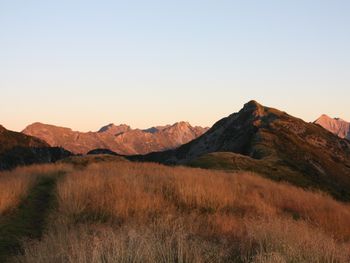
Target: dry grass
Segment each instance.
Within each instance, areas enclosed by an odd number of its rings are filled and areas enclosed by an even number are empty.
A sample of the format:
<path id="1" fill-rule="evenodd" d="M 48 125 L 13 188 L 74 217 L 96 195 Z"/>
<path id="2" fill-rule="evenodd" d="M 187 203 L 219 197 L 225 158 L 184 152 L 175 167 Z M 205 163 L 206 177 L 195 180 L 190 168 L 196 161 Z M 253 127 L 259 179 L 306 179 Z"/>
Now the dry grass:
<path id="1" fill-rule="evenodd" d="M 25 262 L 69 262 L 73 263 L 88 262 L 94 263 L 105 262 L 138 262 L 142 263 L 165 262 L 220 262 L 219 253 L 213 254 L 214 251 L 221 252 L 209 244 L 201 243 L 195 239 L 188 239 L 188 234 L 180 227 L 169 225 L 158 223 L 148 227 L 142 226 L 133 228 L 129 226 L 116 229 L 112 227 L 97 225 L 80 225 L 76 227 L 69 227 L 61 225 L 56 228 L 51 230 L 42 242 L 33 243 L 28 246 L 25 252 Z"/>
<path id="2" fill-rule="evenodd" d="M 349 205 L 340 203 L 323 194 L 310 192 L 282 183 L 276 183 L 252 174 L 242 173 L 236 174 L 178 167 L 172 168 L 154 164 L 123 163 L 89 165 L 87 169 L 74 172 L 61 179 L 57 184 L 58 210 L 52 217 L 52 224 L 47 233 L 40 242 L 28 242 L 25 246 L 25 255 L 18 260 L 25 262 L 340 262 L 350 262 L 350 209 Z"/>
<path id="3" fill-rule="evenodd" d="M 246 256 L 245 261 L 249 262 L 252 258 L 254 262 L 342 262 L 349 262 L 350 256 L 349 244 L 341 244 L 317 229 L 310 227 L 306 222 L 300 221 L 295 221 L 290 219 L 274 218 L 267 220 L 256 220 L 252 219 L 245 221 L 245 227 L 246 231 L 244 236 L 240 238 L 241 244 L 240 243 L 241 254 Z"/>
<path id="4" fill-rule="evenodd" d="M 34 166 L 22 167 L 18 168 L 11 171 L 0 172 L 0 216 L 15 209 L 23 198 L 27 196 L 28 192 L 35 183 L 38 176 L 47 175 L 51 173 L 56 172 L 59 170 L 68 169 L 68 166 L 58 165 L 32 165 Z"/>

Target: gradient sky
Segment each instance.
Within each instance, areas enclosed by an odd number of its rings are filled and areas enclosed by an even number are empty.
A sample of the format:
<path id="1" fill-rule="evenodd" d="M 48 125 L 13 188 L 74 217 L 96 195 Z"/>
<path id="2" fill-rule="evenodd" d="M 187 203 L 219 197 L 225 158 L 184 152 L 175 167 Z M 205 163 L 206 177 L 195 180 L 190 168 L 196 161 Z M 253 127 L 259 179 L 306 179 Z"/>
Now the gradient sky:
<path id="1" fill-rule="evenodd" d="M 209 126 L 219 119 L 240 109 L 247 101 L 254 99 L 265 105 L 275 107 L 308 121 L 312 121 L 323 113 L 350 121 L 350 1 L 295 0 L 291 1 L 271 0 L 223 1 L 219 0 L 135 1 L 86 1 L 63 0 L 57 1 L 0 0 L 0 123 L 9 129 L 21 130 L 27 125 L 36 121 L 70 127 L 82 131 L 95 130 L 108 123 L 126 123 L 139 128 L 185 120 L 197 125 Z"/>

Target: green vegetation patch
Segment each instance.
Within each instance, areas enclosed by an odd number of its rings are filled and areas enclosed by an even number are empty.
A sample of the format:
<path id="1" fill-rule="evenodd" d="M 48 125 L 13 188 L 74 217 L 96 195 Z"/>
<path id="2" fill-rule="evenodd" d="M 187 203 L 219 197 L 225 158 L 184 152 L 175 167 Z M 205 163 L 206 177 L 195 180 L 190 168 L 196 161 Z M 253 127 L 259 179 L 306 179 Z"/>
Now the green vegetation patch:
<path id="1" fill-rule="evenodd" d="M 39 178 L 37 184 L 32 189 L 27 197 L 14 212 L 0 219 L 0 262 L 5 262 L 11 256 L 21 253 L 21 241 L 27 238 L 36 239 L 41 237 L 45 226 L 47 216 L 50 211 L 56 204 L 54 191 L 58 174 L 59 175 L 63 173 L 59 173 L 56 175 L 44 176 Z"/>

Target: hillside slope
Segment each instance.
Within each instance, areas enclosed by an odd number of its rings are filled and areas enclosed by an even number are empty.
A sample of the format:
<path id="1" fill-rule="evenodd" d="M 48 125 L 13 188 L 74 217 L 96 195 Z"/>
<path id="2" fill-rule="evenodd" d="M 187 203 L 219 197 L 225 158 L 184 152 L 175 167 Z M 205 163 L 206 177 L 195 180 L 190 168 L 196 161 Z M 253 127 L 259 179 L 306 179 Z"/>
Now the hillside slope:
<path id="1" fill-rule="evenodd" d="M 26 165 L 36 163 L 45 163 L 57 161 L 72 154 L 62 148 L 56 147 L 51 147 L 45 142 L 37 138 L 20 133 L 7 130 L 2 126 L 0 126 L 0 170 L 9 169 L 13 168 L 19 165 Z"/>
<path id="2" fill-rule="evenodd" d="M 151 164 L 126 162 L 122 160 L 110 162 L 98 162 L 85 168 L 60 164 L 41 167 L 35 166 L 0 175 L 0 200 L 6 200 L 5 204 L 7 208 L 16 208 L 19 200 L 26 200 L 24 208 L 31 213 L 24 220 L 22 214 L 18 214 L 6 221 L 0 220 L 0 241 L 6 245 L 13 235 L 17 238 L 21 229 L 14 228 L 13 219 L 19 218 L 25 227 L 18 242 L 21 249 L 13 261 L 42 263 L 53 262 L 81 262 L 98 263 L 102 262 L 137 263 L 171 262 L 216 263 L 236 262 L 241 263 L 274 263 L 289 262 L 308 263 L 319 262 L 348 263 L 350 259 L 350 205 L 336 201 L 324 194 L 311 192 L 283 183 L 277 183 L 246 172 L 233 173 L 181 167 L 173 167 Z M 19 189 L 14 193 L 14 198 L 8 200 L 9 189 L 22 185 L 29 190 L 34 173 L 41 170 L 47 171 L 65 171 L 65 175 L 57 178 L 52 201 L 56 205 L 46 214 L 39 214 L 44 218 L 43 235 L 38 236 L 28 235 L 32 229 L 30 222 L 36 222 L 37 214 L 27 203 L 34 198 Z M 0 256 L 9 256 L 12 251 L 0 247 Z M 55 175 L 48 177 L 39 175 L 37 179 L 54 179 Z M 16 229 L 9 234 L 1 230 Z M 43 188 L 48 194 L 51 189 Z M 44 206 L 50 207 L 47 201 Z M 73 157 L 77 159 L 87 157 Z"/>
<path id="3" fill-rule="evenodd" d="M 250 167 L 260 167 L 264 174 L 276 180 L 286 180 L 301 186 L 321 188 L 342 199 L 350 199 L 350 141 L 339 138 L 318 125 L 307 123 L 286 113 L 273 108 L 265 107 L 254 101 L 250 101 L 240 111 L 218 121 L 213 127 L 200 137 L 174 150 L 160 153 L 154 153 L 144 156 L 137 156 L 132 159 L 154 161 L 171 164 L 192 164 L 199 158 L 213 152 L 227 152 L 232 153 L 229 158 L 232 168 L 237 168 L 236 163 L 244 159 L 246 170 L 255 170 Z M 215 155 L 216 161 L 223 156 Z M 205 166 L 202 158 L 201 165 Z"/>
<path id="4" fill-rule="evenodd" d="M 49 147 L 49 146 L 46 142 L 35 137 L 26 135 L 21 133 L 10 131 L 0 125 L 0 153 L 4 153 L 6 151 L 15 147 Z"/>

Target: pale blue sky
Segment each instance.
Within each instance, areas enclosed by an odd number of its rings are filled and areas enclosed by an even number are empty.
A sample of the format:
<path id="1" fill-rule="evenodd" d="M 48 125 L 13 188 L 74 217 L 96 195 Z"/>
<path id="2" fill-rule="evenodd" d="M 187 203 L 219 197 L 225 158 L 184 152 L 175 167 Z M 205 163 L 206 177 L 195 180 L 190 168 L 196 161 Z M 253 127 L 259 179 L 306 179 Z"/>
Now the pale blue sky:
<path id="1" fill-rule="evenodd" d="M 323 113 L 350 120 L 350 1 L 314 0 L 275 1 L 269 0 L 223 1 L 217 0 L 179 1 L 104 1 L 71 1 L 0 0 L 0 123 L 9 129 L 20 130 L 30 123 L 36 121 L 70 127 L 76 130 L 95 130 L 107 123 L 126 123 L 139 128 L 185 120 L 197 125 L 209 126 L 219 119 L 240 109 L 245 102 L 255 99 L 265 105 L 279 108 L 310 122 Z"/>

